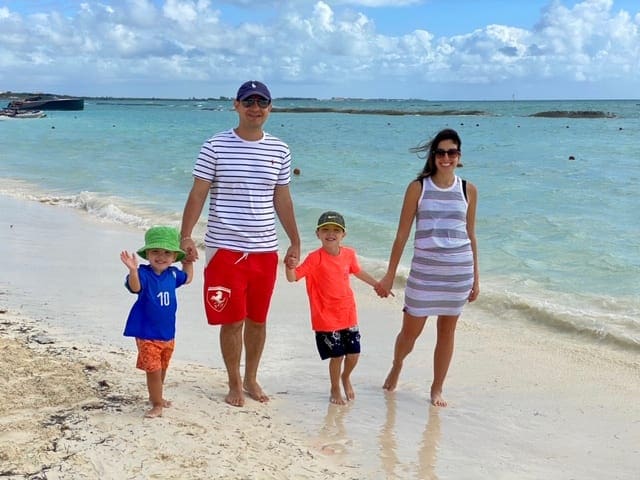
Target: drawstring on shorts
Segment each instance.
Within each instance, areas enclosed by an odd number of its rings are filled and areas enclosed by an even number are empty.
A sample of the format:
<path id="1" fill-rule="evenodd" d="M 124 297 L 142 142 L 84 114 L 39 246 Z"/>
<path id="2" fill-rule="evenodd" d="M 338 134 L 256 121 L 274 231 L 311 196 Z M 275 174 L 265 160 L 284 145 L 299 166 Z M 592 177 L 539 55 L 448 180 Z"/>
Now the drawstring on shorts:
<path id="1" fill-rule="evenodd" d="M 237 260 L 234 263 L 234 265 L 237 264 L 243 260 L 247 259 L 249 254 L 247 253 L 249 252 L 244 252 L 242 256 Z"/>

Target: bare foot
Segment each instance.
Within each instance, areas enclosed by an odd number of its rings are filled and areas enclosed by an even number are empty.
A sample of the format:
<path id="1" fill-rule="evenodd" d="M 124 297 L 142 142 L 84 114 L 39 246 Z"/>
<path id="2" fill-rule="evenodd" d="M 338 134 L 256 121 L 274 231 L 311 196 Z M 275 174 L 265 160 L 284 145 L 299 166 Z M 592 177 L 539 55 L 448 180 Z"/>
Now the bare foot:
<path id="1" fill-rule="evenodd" d="M 265 403 L 269 401 L 268 395 L 263 391 L 261 387 L 257 382 L 251 385 L 245 381 L 244 386 L 244 390 L 249 397 L 261 403 Z"/>
<path id="2" fill-rule="evenodd" d="M 382 388 L 389 391 L 394 391 L 397 386 L 398 381 L 400 373 L 400 367 L 392 366 L 392 367 L 384 383 Z"/>
<path id="3" fill-rule="evenodd" d="M 349 378 L 344 378 L 343 376 L 342 381 L 344 390 L 347 401 L 351 401 L 355 399 L 355 392 L 353 388 Z"/>
<path id="4" fill-rule="evenodd" d="M 172 402 L 168 400 L 164 399 L 162 399 L 162 407 L 167 408 L 172 406 Z M 149 403 L 153 404 L 153 403 L 150 398 L 149 401 Z"/>
<path id="5" fill-rule="evenodd" d="M 330 403 L 337 405 L 346 405 L 347 402 L 345 400 L 342 396 L 341 392 L 339 387 L 335 388 L 331 389 L 330 399 Z"/>
<path id="6" fill-rule="evenodd" d="M 433 391 L 432 389 L 431 394 L 431 404 L 435 406 L 441 407 L 445 407 L 447 406 L 447 402 L 443 399 L 441 395 L 441 391 Z"/>
<path id="7" fill-rule="evenodd" d="M 240 407 L 244 406 L 244 395 L 241 389 L 236 389 L 230 388 L 229 392 L 225 398 L 225 402 L 232 406 Z"/>
<path id="8" fill-rule="evenodd" d="M 161 417 L 163 412 L 163 407 L 160 405 L 156 405 L 158 406 L 155 406 L 145 413 L 144 417 L 147 418 L 152 418 Z"/>

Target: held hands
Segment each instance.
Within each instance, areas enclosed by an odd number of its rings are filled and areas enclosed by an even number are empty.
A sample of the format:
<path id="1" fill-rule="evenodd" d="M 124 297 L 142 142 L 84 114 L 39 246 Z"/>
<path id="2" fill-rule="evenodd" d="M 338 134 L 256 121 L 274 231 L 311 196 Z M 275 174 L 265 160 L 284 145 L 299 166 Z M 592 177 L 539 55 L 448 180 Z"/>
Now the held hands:
<path id="1" fill-rule="evenodd" d="M 180 244 L 181 249 L 185 252 L 186 255 L 184 259 L 184 263 L 190 263 L 195 262 L 198 258 L 198 251 L 195 243 L 191 237 L 185 237 L 181 239 Z"/>
<path id="2" fill-rule="evenodd" d="M 291 256 L 286 256 L 283 262 L 285 265 L 287 269 L 295 269 L 298 263 L 298 261 L 295 257 Z"/>
<path id="3" fill-rule="evenodd" d="M 299 262 L 299 254 L 300 256 L 299 247 L 291 246 L 288 249 L 284 259 L 284 263 L 287 269 L 295 269 Z"/>
<path id="4" fill-rule="evenodd" d="M 126 251 L 122 251 L 120 255 L 120 258 L 123 263 L 130 270 L 137 270 L 138 265 L 138 261 L 136 256 L 134 253 L 130 253 Z"/>
<path id="5" fill-rule="evenodd" d="M 388 273 L 383 276 L 383 277 L 374 287 L 375 292 L 382 298 L 386 298 L 390 295 L 395 296 L 392 291 L 393 283 L 393 277 Z"/>

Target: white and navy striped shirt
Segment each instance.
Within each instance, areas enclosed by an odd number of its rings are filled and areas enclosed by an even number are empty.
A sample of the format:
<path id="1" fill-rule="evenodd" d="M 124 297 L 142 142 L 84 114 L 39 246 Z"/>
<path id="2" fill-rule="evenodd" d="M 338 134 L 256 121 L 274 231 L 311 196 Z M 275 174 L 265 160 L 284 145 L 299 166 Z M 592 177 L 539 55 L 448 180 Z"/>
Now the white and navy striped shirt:
<path id="1" fill-rule="evenodd" d="M 278 250 L 275 221 L 275 211 L 273 202 L 274 190 L 277 185 L 288 185 L 290 181 L 291 154 L 288 145 L 279 139 L 265 132 L 262 139 L 258 141 L 249 141 L 239 138 L 232 129 L 217 134 L 206 141 L 201 148 L 193 172 L 194 177 L 211 182 L 209 210 L 205 246 L 247 252 L 269 252 Z"/>

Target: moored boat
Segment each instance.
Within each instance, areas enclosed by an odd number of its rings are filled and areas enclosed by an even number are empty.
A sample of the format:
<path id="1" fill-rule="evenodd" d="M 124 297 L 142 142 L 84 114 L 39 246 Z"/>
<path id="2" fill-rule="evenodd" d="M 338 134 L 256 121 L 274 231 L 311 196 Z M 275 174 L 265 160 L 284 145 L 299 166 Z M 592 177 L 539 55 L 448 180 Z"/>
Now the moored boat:
<path id="1" fill-rule="evenodd" d="M 84 99 L 75 97 L 67 97 L 45 96 L 39 95 L 23 98 L 25 99 L 11 101 L 7 106 L 8 109 L 29 110 L 84 110 Z"/>
<path id="2" fill-rule="evenodd" d="M 6 108 L 0 110 L 0 117 L 9 118 L 41 118 L 46 117 L 46 113 L 41 110 L 23 110 L 12 108 Z"/>

